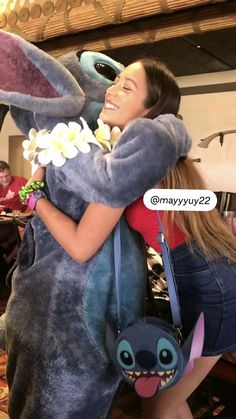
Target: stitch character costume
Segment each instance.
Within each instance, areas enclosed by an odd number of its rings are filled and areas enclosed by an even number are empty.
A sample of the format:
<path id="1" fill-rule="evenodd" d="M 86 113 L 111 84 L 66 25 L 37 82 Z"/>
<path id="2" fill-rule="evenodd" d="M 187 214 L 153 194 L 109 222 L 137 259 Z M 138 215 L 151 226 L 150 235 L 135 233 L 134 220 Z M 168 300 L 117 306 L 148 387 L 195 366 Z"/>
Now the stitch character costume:
<path id="1" fill-rule="evenodd" d="M 111 366 L 105 345 L 106 320 L 109 313 L 116 315 L 113 244 L 112 234 L 97 253 L 87 263 L 81 264 L 74 261 L 54 239 L 44 225 L 39 216 L 35 215 L 27 225 L 18 257 L 18 263 L 12 279 L 12 291 L 6 311 L 6 346 L 8 353 L 7 380 L 10 388 L 9 413 L 12 419 L 39 418 L 43 419 L 68 418 L 99 419 L 106 418 L 120 379 Z M 163 115 L 153 120 L 138 119 L 128 125 L 111 153 L 106 153 L 92 143 L 90 153 L 79 153 L 59 168 L 50 163 L 47 167 L 46 178 L 50 200 L 78 223 L 89 202 L 100 202 L 112 206 L 121 206 L 129 204 L 166 175 L 181 155 L 185 155 L 190 149 L 191 141 L 181 121 L 171 115 Z M 110 82 L 95 72 L 96 63 L 106 62 L 117 74 L 121 68 L 119 64 L 97 53 L 73 53 L 61 58 L 60 63 L 16 35 L 0 32 L 0 100 L 9 104 L 11 113 L 16 123 L 26 136 L 32 126 L 38 130 L 44 128 L 50 129 L 62 121 L 79 121 L 78 117 L 83 116 L 90 125 L 95 122 L 103 102 L 105 90 Z M 121 223 L 122 257 L 122 328 L 126 326 L 143 314 L 146 268 L 143 244 L 122 218 Z"/>

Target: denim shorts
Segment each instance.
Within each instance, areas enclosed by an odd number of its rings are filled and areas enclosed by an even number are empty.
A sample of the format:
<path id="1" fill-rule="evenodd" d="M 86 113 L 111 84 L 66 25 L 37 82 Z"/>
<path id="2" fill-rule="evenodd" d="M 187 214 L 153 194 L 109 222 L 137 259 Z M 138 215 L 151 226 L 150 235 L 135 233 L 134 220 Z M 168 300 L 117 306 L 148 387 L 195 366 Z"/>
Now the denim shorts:
<path id="1" fill-rule="evenodd" d="M 180 303 L 183 328 L 183 335 L 185 339 L 192 330 L 197 320 L 200 313 L 203 312 L 205 321 L 205 336 L 203 352 L 203 356 L 212 356 L 222 354 L 230 351 L 236 348 L 236 262 L 229 261 L 224 257 L 220 256 L 215 259 L 210 261 L 206 259 L 201 251 L 193 241 L 191 248 L 187 244 L 183 244 L 171 250 L 170 254 L 173 265 Z"/>

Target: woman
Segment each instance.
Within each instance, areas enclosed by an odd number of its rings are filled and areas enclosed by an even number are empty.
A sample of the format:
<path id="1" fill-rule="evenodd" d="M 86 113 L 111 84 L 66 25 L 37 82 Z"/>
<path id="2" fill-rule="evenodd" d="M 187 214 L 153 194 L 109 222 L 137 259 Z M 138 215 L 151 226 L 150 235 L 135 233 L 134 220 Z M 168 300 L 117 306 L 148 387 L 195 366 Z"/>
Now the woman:
<path id="1" fill-rule="evenodd" d="M 173 212 L 172 216 L 162 216 L 171 251 L 171 256 L 177 281 L 183 321 L 183 334 L 187 337 L 195 324 L 199 314 L 204 311 L 206 326 L 206 336 L 204 346 L 203 357 L 197 361 L 192 372 L 180 380 L 178 384 L 143 403 L 145 418 L 160 419 L 191 419 L 192 415 L 188 407 L 186 400 L 206 376 L 222 354 L 236 348 L 236 332 L 234 327 L 236 312 L 236 238 L 227 230 L 216 209 L 209 212 Z M 71 256 L 80 262 L 85 262 L 96 252 L 110 233 L 123 212 L 125 208 L 110 208 L 100 204 L 90 204 L 78 225 L 65 217 L 46 199 L 40 199 L 36 204 L 36 210 L 53 235 Z M 126 69 L 116 80 L 114 85 L 107 90 L 105 105 L 100 116 L 104 121 L 112 126 L 117 124 L 122 130 L 129 120 L 129 111 L 148 117 L 162 111 L 163 104 L 157 100 L 153 107 L 153 102 L 145 102 L 146 90 L 139 90 L 140 98 L 149 109 L 145 110 L 138 102 L 131 106 L 132 90 L 139 86 L 139 82 L 155 95 L 155 84 L 150 76 L 152 63 L 148 60 L 141 60 Z M 128 207 L 125 212 L 129 224 L 143 236 L 147 244 L 160 251 L 156 238 L 158 232 L 156 213 L 145 208 L 142 197 Z M 204 189 L 205 185 L 191 160 L 182 158 L 178 161 L 176 166 L 164 180 L 156 186 L 169 189 Z M 177 115 L 179 101 L 176 96 L 171 111 Z M 44 170 L 40 168 L 34 178 L 43 178 Z M 67 237 L 63 234 L 64 229 L 58 229 L 58 223 L 65 226 Z"/>
<path id="2" fill-rule="evenodd" d="M 187 337 L 193 328 L 200 313 L 204 312 L 205 326 L 205 337 L 202 357 L 196 361 L 193 370 L 185 376 L 175 385 L 143 403 L 145 418 L 158 419 L 189 419 L 193 417 L 188 407 L 186 400 L 206 376 L 222 354 L 236 349 L 236 332 L 235 327 L 236 305 L 236 239 L 222 220 L 217 210 L 215 209 L 209 212 L 187 211 L 160 214 L 164 225 L 165 235 L 171 249 L 170 253 L 178 290 L 183 326 L 183 337 Z M 145 207 L 141 197 L 126 209 L 126 217 L 130 226 L 141 234 L 148 245 L 154 248 L 157 252 L 161 251 L 160 246 L 156 239 L 158 233 L 158 229 L 156 212 Z M 193 162 L 188 158 L 179 160 L 176 166 L 170 173 L 157 187 L 168 189 L 205 189 L 205 185 Z"/>
<path id="3" fill-rule="evenodd" d="M 172 74 L 161 64 L 150 61 L 135 63 L 125 69 L 108 92 L 101 116 L 111 116 L 111 125 L 118 125 L 122 131 L 119 140 L 111 153 L 106 154 L 93 144 L 89 153 L 79 152 L 76 157 L 68 159 L 62 167 L 58 168 L 51 163 L 47 166 L 46 177 L 50 200 L 39 199 L 40 191 L 30 194 L 30 206 L 40 212 L 27 225 L 18 258 L 18 265 L 13 277 L 12 292 L 6 311 L 6 341 L 8 353 L 7 378 L 10 390 L 9 405 L 10 418 L 23 419 L 29 417 L 46 418 L 105 418 L 120 380 L 111 368 L 105 344 L 107 317 L 116 315 L 116 301 L 115 297 L 113 237 L 109 234 L 124 210 L 119 207 L 126 206 L 167 175 L 180 156 L 186 155 L 192 144 L 182 122 L 176 118 L 180 97 L 178 88 Z M 121 328 L 125 327 L 143 314 L 146 269 L 144 250 L 139 235 L 129 229 L 123 216 L 121 222 L 122 246 L 122 311 Z M 144 117 L 152 110 L 152 116 L 163 114 L 152 120 Z M 89 229 L 85 226 L 92 210 L 93 216 Z M 102 202 L 103 204 L 93 204 L 85 211 L 88 202 Z M 118 207 L 112 212 L 104 204 Z M 158 98 L 158 107 L 154 109 Z"/>

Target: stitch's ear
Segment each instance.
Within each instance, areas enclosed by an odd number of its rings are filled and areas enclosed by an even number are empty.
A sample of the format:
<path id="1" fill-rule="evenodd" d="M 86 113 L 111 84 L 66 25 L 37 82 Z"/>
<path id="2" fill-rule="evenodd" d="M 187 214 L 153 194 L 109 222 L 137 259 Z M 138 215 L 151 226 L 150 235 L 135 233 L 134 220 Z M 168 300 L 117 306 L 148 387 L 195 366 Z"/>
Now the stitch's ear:
<path id="1" fill-rule="evenodd" d="M 37 130 L 44 128 L 51 129 L 59 122 L 67 123 L 71 121 L 80 122 L 80 116 L 86 120 L 91 129 L 95 129 L 96 121 L 102 108 L 107 87 L 111 85 L 116 76 L 124 68 L 121 64 L 102 53 L 89 51 L 79 51 L 66 54 L 56 60 L 33 45 L 16 35 L 9 33 L 0 30 L 0 101 L 10 105 L 10 113 L 19 129 L 27 136 L 31 127 Z"/>
<path id="2" fill-rule="evenodd" d="M 4 31 L 0 31 L 0 99 L 1 101 L 28 111 L 49 116 L 57 117 L 72 116 L 78 114 L 83 108 L 85 101 L 85 95 L 78 83 L 69 71 L 57 60 L 45 53 L 35 46 L 16 35 Z"/>

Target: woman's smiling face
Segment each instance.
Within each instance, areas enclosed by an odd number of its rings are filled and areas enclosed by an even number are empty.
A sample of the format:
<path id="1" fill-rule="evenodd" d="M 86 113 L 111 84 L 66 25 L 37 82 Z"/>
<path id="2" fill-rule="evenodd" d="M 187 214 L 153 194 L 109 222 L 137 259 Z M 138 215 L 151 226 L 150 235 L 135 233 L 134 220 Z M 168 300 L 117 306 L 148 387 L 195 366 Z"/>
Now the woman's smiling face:
<path id="1" fill-rule="evenodd" d="M 148 112 L 148 109 L 143 105 L 147 95 L 147 84 L 145 70 L 140 62 L 136 62 L 126 67 L 116 78 L 113 85 L 107 89 L 103 108 L 100 114 L 100 117 L 103 121 L 111 126 L 117 126 L 122 129 L 124 128 L 127 123 L 136 118 L 145 116 Z"/>

